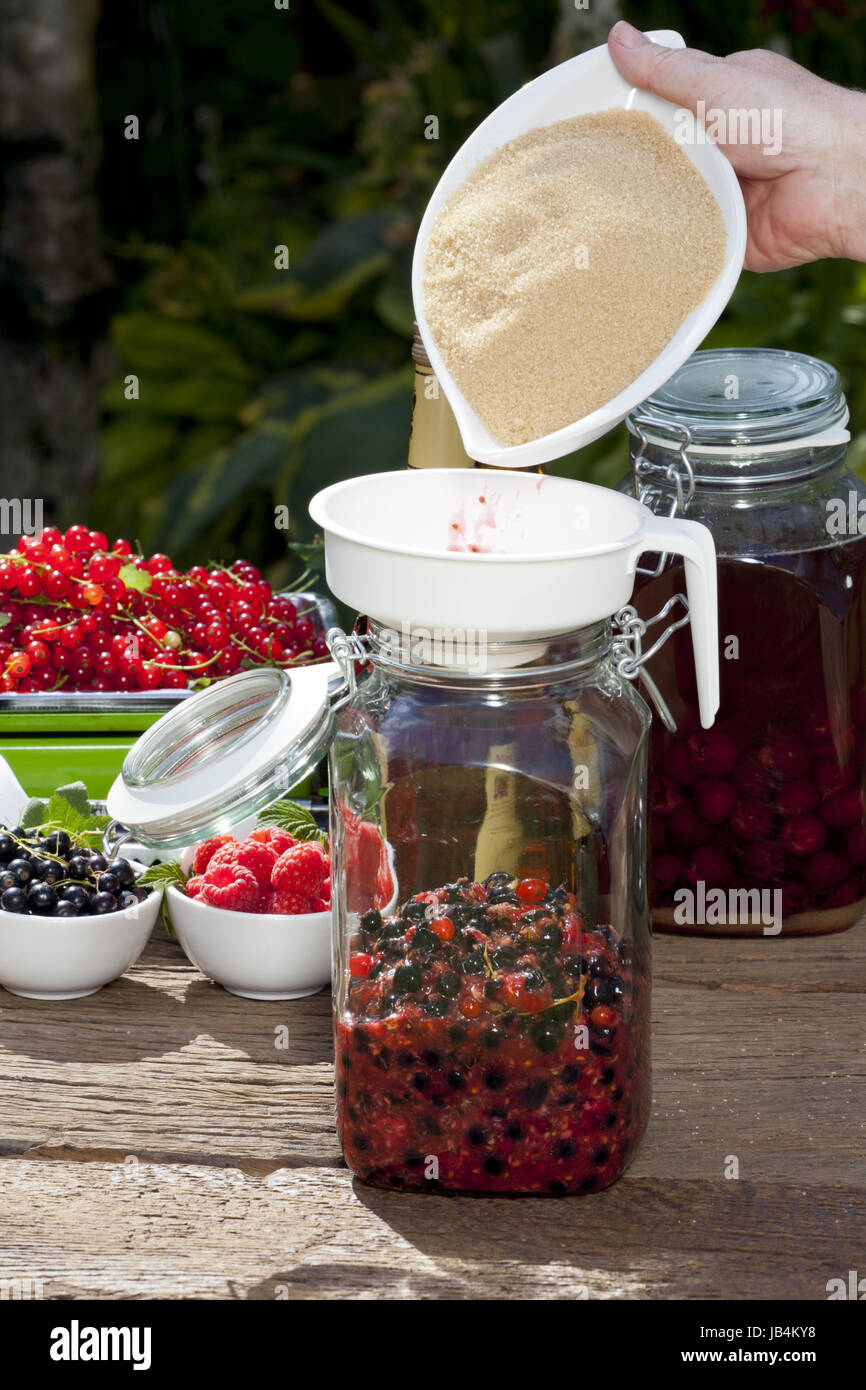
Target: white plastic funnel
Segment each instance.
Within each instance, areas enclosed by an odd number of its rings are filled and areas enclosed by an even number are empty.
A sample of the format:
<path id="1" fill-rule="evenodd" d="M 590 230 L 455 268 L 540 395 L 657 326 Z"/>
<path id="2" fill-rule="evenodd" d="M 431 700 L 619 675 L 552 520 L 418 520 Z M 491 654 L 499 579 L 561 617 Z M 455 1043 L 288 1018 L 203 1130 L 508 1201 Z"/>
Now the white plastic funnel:
<path id="1" fill-rule="evenodd" d="M 701 304 L 687 318 L 663 350 L 633 383 L 603 406 L 565 428 L 525 444 L 506 447 L 496 441 L 466 401 L 446 369 L 427 326 L 424 302 L 424 262 L 429 236 L 440 209 L 465 182 L 477 164 L 506 143 L 531 130 L 559 121 L 616 107 L 651 113 L 672 136 L 678 107 L 632 86 L 619 74 L 604 44 L 561 64 L 523 87 L 495 110 L 469 137 L 445 170 L 429 202 L 417 235 L 412 274 L 412 289 L 416 319 L 429 360 L 453 410 L 469 458 L 508 469 L 543 464 L 588 444 L 621 422 L 628 412 L 662 386 L 699 346 L 724 309 L 736 285 L 743 264 L 746 242 L 746 214 L 738 181 L 727 158 L 714 143 L 686 143 L 680 147 L 702 175 L 719 204 L 727 232 L 725 268 Z M 672 31 L 651 31 L 647 37 L 668 47 L 685 47 L 683 37 Z M 641 199 L 641 188 L 628 189 L 628 196 Z M 540 372 L 555 364 L 539 364 Z"/>
<path id="2" fill-rule="evenodd" d="M 320 491 L 310 502 L 310 514 L 324 533 L 327 582 L 337 598 L 391 628 L 483 633 L 488 643 L 555 635 L 610 618 L 630 600 L 638 558 L 644 553 L 664 551 L 684 556 L 701 721 L 710 727 L 719 705 L 718 629 L 715 546 L 709 529 L 691 521 L 658 517 L 636 500 L 613 490 L 560 477 L 508 472 L 487 475 L 474 470 L 443 469 L 384 473 L 358 477 Z"/>

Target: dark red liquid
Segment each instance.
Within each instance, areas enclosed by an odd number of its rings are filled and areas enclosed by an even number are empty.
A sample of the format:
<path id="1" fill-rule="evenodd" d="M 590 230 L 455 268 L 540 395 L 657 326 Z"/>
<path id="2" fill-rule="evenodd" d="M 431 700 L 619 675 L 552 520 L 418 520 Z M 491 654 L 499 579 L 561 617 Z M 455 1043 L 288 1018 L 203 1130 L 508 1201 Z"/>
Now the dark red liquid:
<path id="1" fill-rule="evenodd" d="M 466 880 L 417 897 L 389 918 L 367 912 L 351 956 L 352 968 L 368 972 L 351 980 L 345 1009 L 335 1025 L 338 1127 L 347 1164 L 354 1173 L 373 1184 L 426 1189 L 537 1193 L 584 1193 L 603 1189 L 619 1176 L 636 1150 L 649 1110 L 648 1003 L 645 975 L 621 937 L 609 927 L 589 927 L 564 887 L 554 896 L 540 880 L 534 902 L 519 901 L 506 874 L 498 894 Z M 421 897 L 421 915 L 414 925 L 406 910 L 416 911 Z"/>
<path id="2" fill-rule="evenodd" d="M 854 923 L 866 891 L 863 775 L 866 716 L 863 591 L 866 580 L 866 540 L 855 541 L 759 562 L 721 559 L 718 564 L 721 706 L 714 728 L 702 731 L 698 717 L 693 659 L 688 627 L 675 634 L 650 667 L 679 727 L 673 736 L 655 718 L 651 744 L 651 899 L 655 924 L 683 930 L 762 932 L 762 924 L 735 919 L 722 926 L 682 925 L 671 919 L 679 890 L 704 888 L 777 890 L 787 931 L 838 931 Z M 684 589 L 681 562 L 676 562 L 658 578 L 644 582 L 634 600 L 642 617 L 654 616 L 673 593 Z"/>

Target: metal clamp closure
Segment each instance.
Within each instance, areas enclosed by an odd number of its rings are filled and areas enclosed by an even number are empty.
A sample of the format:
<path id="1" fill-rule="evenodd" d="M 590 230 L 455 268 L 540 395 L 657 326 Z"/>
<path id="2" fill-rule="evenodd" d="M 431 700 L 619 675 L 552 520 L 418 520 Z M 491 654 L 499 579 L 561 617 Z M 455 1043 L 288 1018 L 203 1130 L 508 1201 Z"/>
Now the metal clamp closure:
<path id="1" fill-rule="evenodd" d="M 330 705 L 335 713 L 353 700 L 356 692 L 356 680 L 355 665 L 357 661 L 367 662 L 369 658 L 369 650 L 365 639 L 356 633 L 346 634 L 339 626 L 328 630 L 326 640 L 330 653 L 340 669 L 346 686 L 346 692 Z"/>
<path id="2" fill-rule="evenodd" d="M 638 451 L 632 463 L 633 481 L 635 498 L 658 514 L 656 503 L 673 489 L 667 513 L 669 517 L 684 514 L 694 495 L 695 487 L 694 471 L 687 452 L 693 437 L 684 425 L 655 420 L 651 417 L 633 417 L 630 423 L 639 441 Z M 654 430 L 667 431 L 673 436 L 672 447 L 676 447 L 680 461 L 667 464 L 653 462 L 645 455 L 650 442 L 641 424 L 646 425 Z M 658 577 L 667 565 L 668 555 L 661 552 L 655 569 L 638 567 L 636 573 L 652 578 Z"/>
<path id="3" fill-rule="evenodd" d="M 627 680 L 641 679 L 664 725 L 669 732 L 676 732 L 677 725 L 656 683 L 644 666 L 659 651 L 672 634 L 689 623 L 689 606 L 686 596 L 677 592 L 656 616 L 645 621 L 641 619 L 632 605 L 626 605 L 615 615 L 613 622 L 617 631 L 612 644 L 616 673 Z M 669 624 L 648 651 L 643 652 L 643 639 L 648 629 L 668 617 L 673 608 L 679 604 L 685 609 L 684 615 Z"/>

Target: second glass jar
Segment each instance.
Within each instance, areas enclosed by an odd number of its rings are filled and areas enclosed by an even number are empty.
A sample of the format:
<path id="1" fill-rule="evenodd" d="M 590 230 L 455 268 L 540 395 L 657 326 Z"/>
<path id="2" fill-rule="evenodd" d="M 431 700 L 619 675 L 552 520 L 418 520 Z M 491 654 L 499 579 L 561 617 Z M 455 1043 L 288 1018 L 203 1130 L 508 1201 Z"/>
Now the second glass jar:
<path id="1" fill-rule="evenodd" d="M 620 486 L 637 490 L 652 509 L 701 521 L 713 532 L 718 558 L 721 706 L 715 727 L 704 731 L 697 720 L 694 675 L 687 641 L 678 633 L 650 668 L 679 726 L 673 734 L 655 720 L 651 746 L 651 900 L 654 924 L 662 929 L 707 934 L 812 934 L 851 927 L 866 907 L 866 828 L 863 777 L 866 730 L 866 663 L 864 659 L 864 593 L 866 589 L 866 541 L 859 524 L 866 486 L 845 464 L 847 409 L 837 373 L 821 361 L 771 349 L 697 352 L 663 389 L 630 416 L 633 475 Z M 681 560 L 649 556 L 634 603 L 645 618 L 683 587 Z"/>

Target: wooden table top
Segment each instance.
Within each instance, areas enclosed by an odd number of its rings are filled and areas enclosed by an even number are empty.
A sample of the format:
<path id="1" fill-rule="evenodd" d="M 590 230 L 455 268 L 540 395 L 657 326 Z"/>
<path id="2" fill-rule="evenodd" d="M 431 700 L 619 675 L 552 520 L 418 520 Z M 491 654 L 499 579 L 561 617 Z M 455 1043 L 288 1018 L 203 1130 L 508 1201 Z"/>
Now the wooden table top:
<path id="1" fill-rule="evenodd" d="M 333 1125 L 330 1001 L 327 993 L 292 1003 L 254 1003 L 235 998 L 202 978 L 160 928 L 131 974 L 91 998 L 68 1003 L 31 1003 L 0 990 L 0 1279 L 40 1280 L 43 1297 L 149 1298 L 786 1298 L 827 1299 L 826 1281 L 866 1267 L 866 1027 L 866 919 L 846 934 L 815 939 L 711 940 L 656 936 L 654 997 L 654 1109 L 643 1147 L 624 1179 L 603 1194 L 582 1198 L 503 1198 L 405 1194 L 375 1190 L 354 1181 L 342 1164 Z M 739 1179 L 725 1177 L 732 1155 L 739 1160 Z"/>

